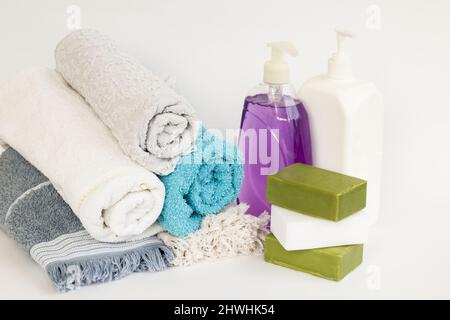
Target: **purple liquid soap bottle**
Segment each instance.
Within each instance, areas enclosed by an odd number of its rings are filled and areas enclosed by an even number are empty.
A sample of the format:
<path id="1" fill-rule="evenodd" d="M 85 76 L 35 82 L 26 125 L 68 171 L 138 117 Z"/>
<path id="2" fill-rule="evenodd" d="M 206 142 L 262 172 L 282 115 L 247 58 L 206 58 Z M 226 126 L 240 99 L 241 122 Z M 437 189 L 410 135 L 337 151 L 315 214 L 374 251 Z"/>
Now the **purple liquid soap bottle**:
<path id="1" fill-rule="evenodd" d="M 238 202 L 248 203 L 250 207 L 247 213 L 258 216 L 265 211 L 270 212 L 270 205 L 266 200 L 266 188 L 267 176 L 275 173 L 279 170 L 294 163 L 302 162 L 308 164 L 312 164 L 312 155 L 309 124 L 307 113 L 301 101 L 295 98 L 295 90 L 289 80 L 289 67 L 283 60 L 284 52 L 294 56 L 298 54 L 296 48 L 289 42 L 278 42 L 267 44 L 272 50 L 272 58 L 264 64 L 264 82 L 251 91 L 245 100 L 240 127 L 239 147 L 244 156 L 244 179 L 241 191 L 238 198 Z"/>

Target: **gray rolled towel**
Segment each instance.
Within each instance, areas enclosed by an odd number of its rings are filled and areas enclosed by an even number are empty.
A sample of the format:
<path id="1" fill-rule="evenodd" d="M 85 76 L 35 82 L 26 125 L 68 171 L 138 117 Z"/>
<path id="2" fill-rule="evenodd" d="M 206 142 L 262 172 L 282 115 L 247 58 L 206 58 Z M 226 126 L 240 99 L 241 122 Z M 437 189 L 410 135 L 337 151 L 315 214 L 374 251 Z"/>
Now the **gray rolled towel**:
<path id="1" fill-rule="evenodd" d="M 41 267 L 45 269 L 56 288 L 60 291 L 70 291 L 82 286 L 110 281 L 122 278 L 134 272 L 159 271 L 168 268 L 173 257 L 173 252 L 156 237 L 149 237 L 138 241 L 109 243 L 100 242 L 92 238 L 69 207 L 58 194 L 46 177 L 25 160 L 22 156 L 13 149 L 0 147 L 0 227 L 28 253 Z"/>
<path id="2" fill-rule="evenodd" d="M 72 87 L 82 96 L 95 111 L 101 120 L 108 126 L 126 154 L 145 168 L 159 175 L 166 175 L 172 172 L 180 156 L 190 152 L 197 137 L 200 126 L 196 118 L 194 110 L 186 100 L 178 94 L 164 81 L 152 73 L 134 58 L 121 51 L 110 38 L 94 30 L 82 29 L 73 32 L 66 36 L 57 46 L 55 51 L 56 69 Z"/>

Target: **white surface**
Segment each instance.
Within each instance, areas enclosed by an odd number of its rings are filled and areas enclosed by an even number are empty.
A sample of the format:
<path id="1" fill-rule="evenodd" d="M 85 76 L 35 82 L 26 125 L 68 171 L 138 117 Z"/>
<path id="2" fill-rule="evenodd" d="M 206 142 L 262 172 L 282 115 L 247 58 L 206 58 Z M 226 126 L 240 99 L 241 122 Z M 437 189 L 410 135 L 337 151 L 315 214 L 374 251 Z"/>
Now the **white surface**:
<path id="1" fill-rule="evenodd" d="M 314 297 L 337 298 L 450 297 L 450 168 L 450 97 L 448 79 L 450 72 L 450 2 L 446 0 L 370 0 L 318 1 L 290 0 L 208 1 L 80 0 L 1 0 L 0 5 L 0 82 L 25 66 L 35 64 L 53 66 L 53 48 L 66 32 L 67 5 L 76 4 L 81 8 L 81 25 L 97 28 L 109 34 L 152 69 L 176 76 L 178 91 L 190 100 L 208 127 L 226 128 L 238 126 L 245 94 L 262 78 L 262 65 L 267 58 L 266 42 L 290 39 L 299 49 L 300 57 L 290 60 L 292 81 L 298 86 L 306 79 L 326 71 L 326 61 L 335 49 L 335 27 L 353 31 L 358 37 L 348 43 L 354 72 L 359 77 L 373 81 L 383 94 L 385 105 L 384 152 L 380 227 L 367 247 L 365 264 L 341 283 L 333 283 L 264 263 L 259 259 L 241 259 L 154 274 L 133 276 L 116 283 L 84 289 L 67 295 L 56 295 L 42 271 L 0 231 L 0 297 L 71 298 L 258 298 L 309 298 Z M 376 277 L 368 277 L 368 272 L 375 274 L 380 271 L 381 289 L 368 289 L 367 283 L 376 283 Z"/>
<path id="2" fill-rule="evenodd" d="M 301 250 L 354 244 L 363 243 L 367 243 L 370 226 L 370 222 L 368 214 L 365 210 L 352 215 L 338 222 L 317 218 L 302 214 L 280 207 L 273 205 L 271 207 L 271 230 L 278 240 L 286 250 Z"/>
<path id="3" fill-rule="evenodd" d="M 264 262 L 262 257 L 244 257 L 213 263 L 205 263 L 182 269 L 175 269 L 153 274 L 137 274 L 116 282 L 84 288 L 65 294 L 56 294 L 42 269 L 36 264 L 10 240 L 0 232 L 0 249 L 2 253 L 0 261 L 0 298 L 81 299 L 259 299 L 271 299 L 352 298 L 357 299 L 372 298 L 376 299 L 391 298 L 448 298 L 450 295 L 449 282 L 450 261 L 442 246 L 436 246 L 435 243 L 442 243 L 446 239 L 447 226 L 443 226 L 426 237 L 424 241 L 410 242 L 431 225 L 426 224 L 419 228 L 404 229 L 400 238 L 398 228 L 381 228 L 371 239 L 371 243 L 366 248 L 363 264 L 343 280 L 337 283 Z"/>

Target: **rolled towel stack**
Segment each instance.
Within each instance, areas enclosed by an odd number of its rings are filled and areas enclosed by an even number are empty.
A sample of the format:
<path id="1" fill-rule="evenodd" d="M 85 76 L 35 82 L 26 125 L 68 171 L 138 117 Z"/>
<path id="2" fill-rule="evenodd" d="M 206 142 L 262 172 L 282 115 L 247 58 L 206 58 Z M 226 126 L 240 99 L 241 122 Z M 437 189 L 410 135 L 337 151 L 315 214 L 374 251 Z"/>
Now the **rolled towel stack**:
<path id="1" fill-rule="evenodd" d="M 104 123 L 109 127 L 125 153 L 145 168 L 159 175 L 167 175 L 173 171 L 180 156 L 189 153 L 194 145 L 200 125 L 196 118 L 194 110 L 186 100 L 175 92 L 168 84 L 153 74 L 138 61 L 120 50 L 112 39 L 94 30 L 82 29 L 71 33 L 60 42 L 55 51 L 56 68 L 64 78 L 79 94 L 83 96 Z"/>
<path id="2" fill-rule="evenodd" d="M 153 74 L 134 58 L 121 51 L 112 39 L 93 30 L 78 30 L 70 34 L 59 43 L 55 51 L 56 68 L 64 78 L 88 103 L 117 139 L 125 153 L 149 170 L 161 175 L 161 179 L 166 187 L 166 197 L 160 221 L 164 228 L 175 236 L 187 236 L 198 229 L 204 216 L 218 213 L 227 205 L 236 199 L 242 180 L 243 173 L 238 150 L 223 140 L 208 133 L 204 128 L 200 128 L 192 107 L 166 83 Z"/>
<path id="3" fill-rule="evenodd" d="M 56 71 L 46 68 L 34 68 L 23 71 L 0 87 L 0 151 L 6 157 L 0 157 L 0 226 L 17 242 L 46 270 L 59 290 L 66 291 L 85 285 L 117 279 L 132 272 L 161 270 L 170 265 L 187 264 L 182 262 L 171 263 L 172 251 L 153 235 L 164 230 L 165 240 L 169 239 L 172 244 L 181 242 L 200 228 L 204 217 L 217 214 L 235 200 L 240 190 L 243 176 L 242 161 L 237 148 L 209 132 L 201 126 L 191 105 L 164 81 L 153 74 L 135 59 L 122 52 L 111 39 L 93 30 L 78 30 L 70 34 L 59 43 L 55 51 Z M 241 242 L 236 242 L 236 250 L 225 254 L 210 252 L 204 256 L 228 256 L 259 251 L 261 232 L 255 232 L 262 223 L 242 218 L 243 213 L 236 219 L 231 217 L 225 220 L 240 225 L 249 224 L 249 228 L 240 228 L 248 249 L 241 249 Z M 208 241 L 210 232 L 198 232 L 191 243 Z M 230 232 L 216 232 L 217 237 L 224 237 L 220 243 L 225 245 Z M 223 228 L 224 224 L 217 222 L 217 228 Z M 177 253 L 184 254 L 186 247 Z"/>

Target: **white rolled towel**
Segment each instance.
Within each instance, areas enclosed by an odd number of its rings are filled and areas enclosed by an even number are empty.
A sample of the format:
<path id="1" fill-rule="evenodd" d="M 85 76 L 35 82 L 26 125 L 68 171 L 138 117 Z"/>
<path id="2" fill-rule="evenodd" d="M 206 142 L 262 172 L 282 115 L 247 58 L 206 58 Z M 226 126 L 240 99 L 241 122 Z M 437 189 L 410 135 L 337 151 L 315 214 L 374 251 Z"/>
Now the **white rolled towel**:
<path id="1" fill-rule="evenodd" d="M 200 125 L 196 118 L 194 110 L 186 100 L 178 94 L 164 81 L 152 73 L 134 58 L 121 51 L 110 38 L 94 30 L 87 29 L 75 30 L 59 42 L 55 50 L 56 69 L 64 78 L 88 103 L 92 107 L 103 122 L 109 127 L 125 153 L 148 170 L 160 175 L 167 175 L 173 171 L 180 156 L 191 152 L 200 129 Z"/>
<path id="2" fill-rule="evenodd" d="M 163 229 L 156 221 L 162 209 L 165 193 L 164 186 L 157 176 L 137 164 L 125 155 L 108 129 L 85 102 L 82 97 L 69 87 L 60 74 L 53 70 L 45 68 L 32 68 L 22 72 L 5 84 L 0 89 L 0 138 L 20 153 L 46 176 L 73 210 L 89 233 L 97 240 L 108 242 L 134 240 L 155 234 Z"/>

